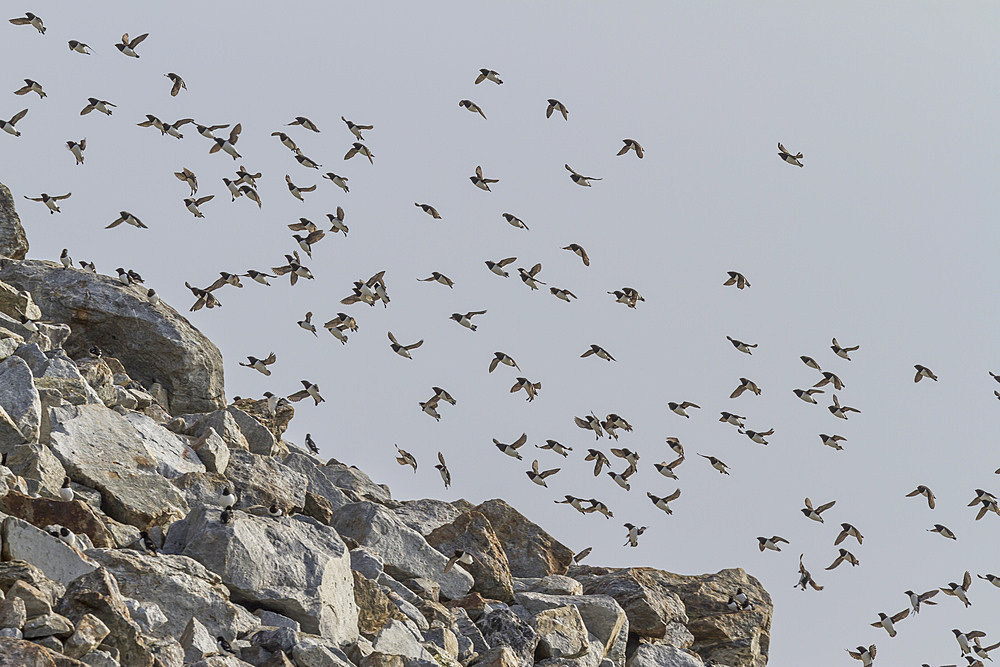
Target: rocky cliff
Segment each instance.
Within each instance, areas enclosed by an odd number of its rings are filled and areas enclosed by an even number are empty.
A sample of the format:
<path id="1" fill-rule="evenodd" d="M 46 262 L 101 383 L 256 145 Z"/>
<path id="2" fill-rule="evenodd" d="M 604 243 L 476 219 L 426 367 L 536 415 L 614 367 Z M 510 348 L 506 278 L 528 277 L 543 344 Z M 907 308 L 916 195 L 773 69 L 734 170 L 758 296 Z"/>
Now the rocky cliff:
<path id="1" fill-rule="evenodd" d="M 359 469 L 332 459 L 324 463 L 281 438 L 294 410 L 285 404 L 272 414 L 264 400 L 245 399 L 226 405 L 220 351 L 167 303 L 150 303 L 142 289 L 90 272 L 25 258 L 28 246 L 7 189 L 0 184 L 0 536 L 0 665 L 199 666 L 397 667 L 446 665 L 606 667 L 759 667 L 766 664 L 772 607 L 769 596 L 757 580 L 738 568 L 694 577 L 647 568 L 612 569 L 574 564 L 573 552 L 502 500 L 444 502 L 432 499 L 399 501 Z M 736 610 L 728 602 L 741 589 L 752 603 Z M 225 512 L 222 496 L 227 487 L 237 493 L 234 508 Z M 470 565 L 448 563 L 457 550 L 472 556 Z"/>

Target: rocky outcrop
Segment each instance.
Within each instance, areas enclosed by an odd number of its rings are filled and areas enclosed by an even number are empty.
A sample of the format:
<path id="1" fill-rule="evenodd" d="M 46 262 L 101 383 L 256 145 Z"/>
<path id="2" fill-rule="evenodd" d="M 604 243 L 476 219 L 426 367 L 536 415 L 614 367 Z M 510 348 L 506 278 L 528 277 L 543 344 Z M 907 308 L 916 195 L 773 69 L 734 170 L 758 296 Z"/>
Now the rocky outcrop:
<path id="1" fill-rule="evenodd" d="M 4 184 L 0 182 L 0 256 L 16 260 L 24 259 L 29 248 L 29 243 L 14 206 L 13 198 L 9 190 Z"/>

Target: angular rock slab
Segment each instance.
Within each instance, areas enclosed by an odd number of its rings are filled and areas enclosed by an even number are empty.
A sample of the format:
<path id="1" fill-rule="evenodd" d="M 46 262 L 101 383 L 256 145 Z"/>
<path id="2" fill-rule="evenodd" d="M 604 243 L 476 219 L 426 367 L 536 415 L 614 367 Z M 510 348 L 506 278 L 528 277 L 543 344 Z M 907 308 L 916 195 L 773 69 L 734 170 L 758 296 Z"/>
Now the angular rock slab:
<path id="1" fill-rule="evenodd" d="M 0 183 L 0 256 L 16 260 L 23 260 L 29 248 L 27 236 L 15 209 L 13 197 L 5 184 Z"/>
<path id="2" fill-rule="evenodd" d="M 12 421 L 27 442 L 38 442 L 41 420 L 41 403 L 30 368 L 24 360 L 16 356 L 12 356 L 0 363 L 0 407 Z"/>
<path id="3" fill-rule="evenodd" d="M 7 517 L 3 522 L 3 555 L 5 560 L 21 560 L 37 564 L 48 578 L 64 585 L 97 569 L 97 564 L 84 557 L 80 552 L 57 538 L 21 519 L 14 517 Z"/>
<path id="4" fill-rule="evenodd" d="M 189 472 L 204 472 L 206 468 L 195 451 L 186 441 L 144 414 L 136 412 L 130 412 L 124 416 L 138 435 L 139 442 L 157 459 L 156 471 L 162 476 L 170 479 Z"/>
<path id="5" fill-rule="evenodd" d="M 425 537 L 427 542 L 443 554 L 449 556 L 459 549 L 473 555 L 473 564 L 461 566 L 472 575 L 475 581 L 473 590 L 488 598 L 510 603 L 514 601 L 514 590 L 508 563 L 503 547 L 485 516 L 477 511 L 462 513 L 451 523 L 438 527 Z"/>
<path id="6" fill-rule="evenodd" d="M 115 547 L 113 538 L 101 519 L 90 506 L 78 499 L 69 502 L 45 498 L 36 498 L 11 490 L 6 496 L 0 498 L 0 512 L 23 519 L 35 526 L 42 529 L 50 525 L 63 525 L 77 535 L 87 535 L 96 547 Z"/>
<path id="7" fill-rule="evenodd" d="M 29 260 L 18 262 L 9 260 L 0 270 L 0 279 L 20 289 L 28 291 L 47 318 L 68 323 L 73 330 L 65 346 L 71 356 L 81 356 L 95 344 L 120 360 L 132 378 L 146 386 L 158 381 L 168 393 L 171 413 L 206 412 L 224 406 L 224 378 L 222 357 L 216 346 L 166 303 L 150 304 L 145 297 L 145 290 L 133 286 L 127 287 L 111 277 L 63 267 L 53 262 Z"/>
<path id="8" fill-rule="evenodd" d="M 672 623 L 686 624 L 689 620 L 683 603 L 658 571 L 647 568 L 628 568 L 614 571 L 604 575 L 578 575 L 577 580 L 582 584 L 586 595 L 607 595 L 615 599 L 628 615 L 629 631 L 641 637 L 663 638 Z"/>
<path id="9" fill-rule="evenodd" d="M 224 474 L 234 485 L 238 495 L 237 510 L 259 505 L 269 507 L 273 502 L 287 510 L 304 508 L 305 496 L 308 484 L 305 476 L 283 465 L 272 457 L 259 455 L 239 450 L 231 450 L 229 462 Z"/>
<path id="10" fill-rule="evenodd" d="M 100 404 L 50 408 L 50 447 L 74 480 L 101 492 L 103 510 L 114 519 L 123 523 L 142 527 L 165 524 L 186 514 L 187 505 L 179 491 L 157 472 L 158 460 L 141 442 L 141 438 L 129 421 L 117 413 Z"/>
<path id="11" fill-rule="evenodd" d="M 221 524 L 218 510 L 199 507 L 170 529 L 164 551 L 189 556 L 220 576 L 235 600 L 273 610 L 299 622 L 304 631 L 326 637 L 340 643 L 347 643 L 358 639 L 358 609 L 355 602 L 349 552 L 337 532 L 310 519 L 260 517 L 236 511 L 230 524 Z"/>
<path id="12" fill-rule="evenodd" d="M 501 608 L 487 614 L 477 622 L 477 626 L 481 631 L 486 642 L 492 647 L 503 646 L 513 651 L 520 665 L 529 666 L 533 664 L 538 637 L 533 628 L 522 620 L 508 608 Z"/>
<path id="13" fill-rule="evenodd" d="M 564 606 L 540 611 L 532 617 L 531 622 L 539 640 L 535 655 L 541 658 L 554 658 L 577 659 L 590 652 L 590 644 L 587 629 L 576 607 Z"/>
<path id="14" fill-rule="evenodd" d="M 448 573 L 443 572 L 448 559 L 428 544 L 420 534 L 407 526 L 385 507 L 376 503 L 366 501 L 347 505 L 334 512 L 331 524 L 340 534 L 355 540 L 380 556 L 388 574 L 398 580 L 421 577 L 433 580 L 441 587 L 441 594 L 451 599 L 463 596 L 471 589 L 474 582 L 471 576 L 459 567 L 452 568 Z"/>
<path id="15" fill-rule="evenodd" d="M 516 577 L 544 577 L 551 574 L 565 575 L 573 557 L 573 551 L 559 542 L 500 498 L 483 502 L 475 510 L 485 515 L 503 546 L 508 560 L 511 574 Z"/>
<path id="16" fill-rule="evenodd" d="M 558 596 L 530 592 L 516 594 L 516 601 L 533 615 L 545 610 L 566 606 L 576 607 L 588 631 L 602 646 L 604 655 L 611 650 L 623 628 L 628 628 L 628 621 L 625 612 L 613 598 L 604 595 Z"/>
<path id="17" fill-rule="evenodd" d="M 626 663 L 626 667 L 705 667 L 701 659 L 673 646 L 652 644 L 640 644 Z"/>

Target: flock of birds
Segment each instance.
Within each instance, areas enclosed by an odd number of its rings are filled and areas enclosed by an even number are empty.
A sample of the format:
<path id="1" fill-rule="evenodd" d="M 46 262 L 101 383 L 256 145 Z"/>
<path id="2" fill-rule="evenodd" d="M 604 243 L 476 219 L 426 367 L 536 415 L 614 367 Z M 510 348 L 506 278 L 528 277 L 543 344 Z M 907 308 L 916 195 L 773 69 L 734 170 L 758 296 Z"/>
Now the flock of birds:
<path id="1" fill-rule="evenodd" d="M 335 214 L 326 214 L 331 227 L 328 231 L 305 217 L 288 225 L 295 246 L 272 271 L 249 269 L 241 273 L 219 272 L 219 278 L 202 288 L 185 283 L 195 299 L 190 311 L 223 306 L 216 293 L 227 287 L 242 288 L 241 277 L 268 287 L 269 280 L 287 275 L 292 286 L 315 277 L 303 261 L 327 235 L 349 234 L 344 209 L 338 206 Z M 207 142 L 208 154 L 225 153 L 235 161 L 243 158 L 237 147 L 242 130 L 242 123 L 203 125 L 188 117 L 168 123 L 149 113 L 137 126 L 155 128 L 163 135 L 183 139 L 181 129 L 190 124 Z M 934 596 L 940 591 L 970 606 L 971 574 L 965 571 L 962 581 L 919 593 L 907 590 L 908 607 L 895 614 L 880 612 L 873 625 L 895 638 L 898 624 L 923 607 L 935 605 Z M 836 392 L 847 387 L 841 377 L 807 355 L 800 360 L 819 374 L 814 385 L 791 390 L 802 401 L 816 405 L 818 395 L 829 396 L 828 412 L 844 421 L 861 410 L 842 403 Z M 594 463 L 593 476 L 603 473 L 626 492 L 632 488 L 629 479 L 639 468 L 640 454 L 625 447 L 610 446 L 610 459 L 597 444 L 582 459 Z M 390 299 L 385 270 L 354 282 L 340 304 L 389 305 Z M 616 445 L 621 433 L 634 430 L 626 418 L 613 413 L 600 417 L 594 413 L 574 417 L 575 424 L 600 441 L 606 436 Z M 988 645 L 983 631 L 952 629 L 967 667 L 981 666 L 1000 642 Z M 240 165 L 233 178 L 222 179 L 234 203 L 244 197 L 261 208 L 257 182 L 263 176 Z M 202 208 L 216 197 L 212 194 L 198 196 L 200 184 L 194 171 L 184 166 L 174 175 L 191 189 L 182 206 L 196 218 L 205 218 Z M 856 567 L 860 560 L 842 544 L 853 538 L 860 547 L 864 538 L 857 526 L 844 521 L 832 544 L 839 549 L 827 571 L 846 563 Z M 374 131 L 374 125 L 357 123 L 340 116 L 352 139 L 344 161 L 359 156 L 374 164 L 364 133 Z M 302 389 L 284 396 L 263 393 L 273 414 L 282 403 L 312 399 L 316 406 L 325 401 L 316 382 L 301 379 Z M 745 416 L 723 410 L 718 418 L 757 445 L 766 446 L 775 429 L 748 429 Z M 665 442 L 675 458 L 652 464 L 661 476 L 676 481 L 687 454 L 678 437 L 668 437 Z M 615 517 L 608 505 L 597 498 L 566 495 L 555 503 L 569 505 L 579 513 Z M 345 346 L 349 334 L 360 330 L 355 317 L 341 311 L 321 326 Z M 430 398 L 418 402 L 421 411 L 440 422 L 442 404 L 456 406 L 457 400 L 444 388 L 432 386 Z M 279 129 L 272 133 L 302 168 L 319 170 L 320 164 L 303 153 L 294 137 Z M 997 496 L 978 488 L 969 506 L 978 508 L 976 521 L 991 512 L 1000 515 Z M 529 437 L 524 433 L 510 442 L 492 441 L 502 454 L 521 461 Z M 807 496 L 801 511 L 806 519 L 825 524 L 824 514 L 835 506 L 835 499 L 817 505 Z M 529 403 L 540 396 L 542 382 L 517 375 L 509 392 L 524 392 Z M 607 291 L 619 303 L 635 310 L 645 299 L 632 286 Z M 544 469 L 536 457 L 525 474 L 535 484 L 547 488 L 547 480 L 561 471 L 558 467 Z M 269 377 L 278 357 L 272 352 L 262 358 L 251 356 L 239 364 Z M 543 267 L 538 263 L 528 268 L 516 267 L 517 276 L 533 291 L 548 284 L 538 279 Z M 139 47 L 149 34 L 130 38 L 127 32 L 115 46 L 125 57 L 140 58 Z M 410 360 L 425 340 L 403 343 L 389 330 L 389 349 Z M 646 491 L 652 505 L 669 515 L 682 492 L 679 488 L 663 497 Z M 72 196 L 43 193 L 26 199 L 44 204 L 51 215 L 62 212 L 58 204 Z M 508 278 L 516 256 L 485 261 L 486 268 L 497 277 Z M 501 365 L 522 372 L 514 357 L 497 350 L 488 364 L 488 374 L 497 371 Z M 100 113 L 111 117 L 116 104 L 91 97 L 79 114 Z M 450 319 L 473 332 L 479 328 L 474 319 L 487 313 L 486 309 L 452 314 Z M 729 596 L 728 610 L 739 613 L 755 606 L 744 591 L 738 590 Z M 22 135 L 17 125 L 29 114 L 27 108 L 0 122 L 0 130 L 16 137 Z M 849 362 L 860 345 L 842 345 L 833 337 L 830 348 L 839 363 Z M 798 588 L 822 590 L 805 565 L 805 554 L 800 554 Z M 534 447 L 566 459 L 574 449 L 550 438 Z M 790 541 L 778 535 L 757 537 L 759 551 L 779 551 Z M 300 200 L 317 190 L 317 185 L 301 186 L 287 173 L 284 178 L 290 195 Z M 867 667 L 876 659 L 876 645 L 848 649 L 849 655 Z M 488 192 L 500 179 L 487 177 L 480 165 L 468 179 L 476 188 Z M 31 26 L 44 36 L 47 29 L 39 16 L 30 13 L 9 20 L 16 26 Z M 233 489 L 226 488 L 220 499 L 223 523 L 231 520 L 236 499 Z M 14 95 L 36 95 L 40 101 L 47 95 L 41 83 L 26 78 Z M 735 400 L 746 392 L 760 396 L 761 388 L 752 380 L 743 376 L 729 397 Z M 667 403 L 668 410 L 685 419 L 701 406 L 687 400 Z M 148 228 L 135 214 L 123 210 L 107 229 L 125 224 L 141 229 Z M 77 165 L 85 164 L 86 138 L 65 142 Z M 320 133 L 319 125 L 305 116 L 297 116 L 286 125 L 307 133 Z M 803 153 L 788 150 L 778 142 L 778 157 L 789 165 L 803 167 Z M 615 363 L 615 357 L 600 345 L 592 344 L 579 355 Z M 746 275 L 731 270 L 723 285 L 741 290 L 751 287 Z M 625 523 L 627 546 L 635 547 L 648 527 Z M 546 119 L 558 114 L 568 121 L 569 109 L 557 99 L 547 99 Z M 641 160 L 645 151 L 636 139 L 624 138 L 618 157 L 631 152 Z M 124 285 L 142 285 L 142 277 L 132 269 L 117 268 L 118 278 Z M 582 174 L 566 164 L 570 179 L 583 188 L 603 179 Z M 396 445 L 396 462 L 418 471 L 418 458 Z M 163 75 L 170 81 L 169 95 L 176 96 L 188 88 L 182 77 L 172 72 Z M 442 452 L 438 451 L 436 466 L 446 489 L 451 485 L 451 473 Z M 474 84 L 503 84 L 498 72 L 483 67 Z M 906 497 L 922 497 L 933 511 L 936 496 L 926 485 L 919 485 Z M 730 475 L 729 465 L 714 455 L 696 453 L 722 475 Z M 820 433 L 821 444 L 842 451 L 845 436 Z M 329 171 L 321 176 L 348 194 L 349 178 Z M 583 246 L 573 242 L 563 247 L 589 267 L 591 260 Z M 751 355 L 758 345 L 726 336 L 736 352 Z M 416 279 L 452 288 L 455 282 L 441 272 Z M 916 363 L 914 381 L 939 380 L 930 368 Z M 551 295 L 568 303 L 577 296 L 568 289 L 549 285 Z M 446 572 L 457 563 L 470 564 L 473 555 L 458 551 L 447 561 Z M 89 56 L 94 52 L 85 42 L 69 40 L 70 52 Z M 945 525 L 935 524 L 927 530 L 954 541 L 958 536 Z M 459 106 L 486 119 L 485 111 L 472 100 L 462 99 Z M 434 219 L 443 218 L 435 206 L 415 201 L 415 206 Z M 297 325 L 318 337 L 311 311 Z M 525 222 L 509 212 L 501 215 L 512 227 L 527 230 Z M 1000 589 L 1000 577 L 988 573 L 977 577 Z M 59 259 L 66 270 L 75 265 L 66 248 Z M 313 455 L 320 451 L 309 433 L 304 442 Z M 160 298 L 153 289 L 145 289 L 145 295 L 154 305 Z M 80 269 L 97 273 L 93 262 L 79 261 Z M 278 517 L 288 510 L 274 505 L 267 512 Z M 574 556 L 578 563 L 590 553 L 589 547 Z M 63 491 L 73 498 L 67 478 Z M 622 461 L 619 472 L 612 461 Z M 214 133 L 229 129 L 222 137 Z M 989 373 L 999 383 L 1000 376 Z"/>

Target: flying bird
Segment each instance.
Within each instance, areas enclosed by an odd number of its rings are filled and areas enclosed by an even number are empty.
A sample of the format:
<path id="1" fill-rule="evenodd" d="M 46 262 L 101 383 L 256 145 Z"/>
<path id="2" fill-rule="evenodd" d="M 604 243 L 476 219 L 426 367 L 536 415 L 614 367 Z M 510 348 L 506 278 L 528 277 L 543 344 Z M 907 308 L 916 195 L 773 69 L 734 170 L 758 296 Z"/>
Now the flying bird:
<path id="1" fill-rule="evenodd" d="M 362 130 L 373 130 L 375 125 L 364 125 L 356 124 L 342 116 L 341 119 L 347 126 L 350 132 L 360 141 L 364 141 L 364 138 L 361 133 Z"/>
<path id="2" fill-rule="evenodd" d="M 36 93 L 39 97 L 41 99 L 47 96 L 41 85 L 36 81 L 29 79 L 23 79 L 25 85 L 14 92 L 15 95 L 24 95 L 32 92 Z"/>
<path id="3" fill-rule="evenodd" d="M 513 442 L 508 444 L 499 442 L 497 439 L 493 438 L 493 442 L 498 449 L 503 453 L 519 460 L 523 460 L 523 458 L 518 451 L 526 442 L 527 438 L 527 434 L 523 433 L 518 439 Z"/>
<path id="4" fill-rule="evenodd" d="M 914 379 L 915 384 L 925 377 L 935 381 L 939 381 L 937 377 L 928 367 L 918 364 L 913 367 L 917 370 Z"/>
<path id="5" fill-rule="evenodd" d="M 577 243 L 571 243 L 561 249 L 568 250 L 580 257 L 584 265 L 590 267 L 590 259 L 585 249 Z"/>
<path id="6" fill-rule="evenodd" d="M 545 283 L 536 279 L 536 277 L 542 268 L 541 263 L 536 263 L 529 271 L 522 268 L 517 269 L 522 280 L 527 286 L 533 290 L 537 290 L 539 285 L 545 285 Z"/>
<path id="7" fill-rule="evenodd" d="M 69 50 L 86 55 L 91 55 L 92 52 L 88 44 L 86 44 L 77 40 L 69 40 L 68 42 Z"/>
<path id="8" fill-rule="evenodd" d="M 761 395 L 761 390 L 757 384 L 748 378 L 740 377 L 740 384 L 733 391 L 730 396 L 731 399 L 735 399 L 742 395 L 746 391 L 750 391 L 755 395 Z"/>
<path id="9" fill-rule="evenodd" d="M 373 155 L 365 145 L 361 143 L 356 142 L 352 144 L 352 148 L 344 155 L 344 160 L 350 159 L 356 155 L 360 154 L 368 158 L 371 164 L 373 164 Z"/>
<path id="10" fill-rule="evenodd" d="M 29 109 L 24 109 L 15 114 L 7 121 L 0 119 L 0 129 L 16 137 L 20 137 L 21 133 L 15 127 L 17 123 L 27 115 Z"/>
<path id="11" fill-rule="evenodd" d="M 195 173 L 185 167 L 179 172 L 174 172 L 175 177 L 183 182 L 188 184 L 191 190 L 191 194 L 192 198 L 197 192 L 198 188 L 198 182 Z"/>
<path id="12" fill-rule="evenodd" d="M 573 182 L 581 186 L 587 187 L 591 187 L 591 181 L 604 180 L 601 178 L 581 175 L 570 167 L 567 163 L 563 166 L 570 172 L 570 177 Z"/>
<path id="13" fill-rule="evenodd" d="M 835 416 L 847 420 L 848 418 L 847 413 L 853 412 L 860 414 L 861 410 L 851 407 L 841 405 L 836 394 L 833 394 L 833 405 L 828 406 L 828 410 Z"/>
<path id="14" fill-rule="evenodd" d="M 302 127 L 313 132 L 319 133 L 320 131 L 316 125 L 312 121 L 305 117 L 299 116 L 301 117 L 295 117 L 293 121 L 287 124 L 288 126 L 297 125 Z"/>
<path id="15" fill-rule="evenodd" d="M 698 453 L 698 457 L 699 456 L 708 460 L 712 467 L 722 474 L 729 475 L 728 466 L 724 462 L 717 458 L 713 456 L 709 456 Z"/>
<path id="16" fill-rule="evenodd" d="M 627 542 L 622 546 L 638 547 L 638 537 L 642 535 L 647 530 L 647 526 L 637 527 L 630 523 L 625 523 L 624 526 L 628 529 Z"/>
<path id="17" fill-rule="evenodd" d="M 491 272 L 501 277 L 509 277 L 509 273 L 503 269 L 504 267 L 516 261 L 517 257 L 512 257 L 508 258 L 502 259 L 495 262 L 488 260 L 484 262 Z"/>
<path id="18" fill-rule="evenodd" d="M 108 116 L 112 115 L 112 109 L 116 107 L 116 105 L 107 101 L 96 98 L 88 98 L 88 104 L 81 110 L 80 115 L 87 115 L 95 110 Z"/>
<path id="19" fill-rule="evenodd" d="M 817 404 L 817 401 L 812 397 L 816 394 L 821 394 L 825 392 L 820 389 L 812 388 L 807 389 L 793 389 L 793 393 L 799 398 L 805 402 L 813 404 Z"/>
<path id="20" fill-rule="evenodd" d="M 481 108 L 477 104 L 472 101 L 467 99 L 464 99 L 459 101 L 459 106 L 464 108 L 473 113 L 478 113 L 485 119 L 487 118 Z"/>
<path id="21" fill-rule="evenodd" d="M 303 389 L 288 396 L 287 399 L 293 402 L 297 402 L 309 397 L 313 398 L 315 406 L 326 400 L 320 395 L 319 387 L 318 384 L 314 384 L 307 380 L 300 380 L 301 384 L 303 385 Z"/>
<path id="22" fill-rule="evenodd" d="M 781 142 L 778 142 L 778 154 L 781 159 L 790 164 L 801 167 L 805 166 L 800 161 L 803 157 L 803 153 L 792 154 L 783 146 Z"/>
<path id="23" fill-rule="evenodd" d="M 295 185 L 292 181 L 289 175 L 285 174 L 285 179 L 288 189 L 292 195 L 294 197 L 300 201 L 304 201 L 302 193 L 315 191 L 317 186 L 315 184 L 307 187 L 300 187 Z"/>
<path id="24" fill-rule="evenodd" d="M 683 417 L 690 418 L 686 411 L 687 408 L 692 408 L 701 409 L 698 405 L 688 401 L 684 401 L 679 403 L 675 402 L 668 402 L 668 408 L 673 412 Z"/>
<path id="25" fill-rule="evenodd" d="M 241 123 L 237 123 L 232 129 L 228 137 L 229 138 L 219 137 L 214 138 L 214 142 L 209 151 L 210 155 L 221 150 L 227 153 L 235 160 L 243 157 L 238 152 L 235 147 L 242 129 Z"/>
<path id="26" fill-rule="evenodd" d="M 616 361 L 614 357 L 602 347 L 599 345 L 591 344 L 589 349 L 582 354 L 580 358 L 585 358 L 589 356 L 594 355 L 606 361 Z"/>
<path id="27" fill-rule="evenodd" d="M 172 85 L 170 91 L 170 95 L 175 98 L 179 93 L 181 89 L 187 90 L 187 86 L 182 77 L 175 73 L 171 72 L 163 75 L 171 81 Z"/>
<path id="28" fill-rule="evenodd" d="M 198 199 L 190 198 L 185 198 L 184 201 L 185 207 L 197 218 L 205 218 L 199 208 L 202 205 L 213 199 L 215 195 L 209 195 Z"/>
<path id="29" fill-rule="evenodd" d="M 685 458 L 681 456 L 671 462 L 665 462 L 655 463 L 654 466 L 660 474 L 671 479 L 677 480 L 678 478 L 675 472 L 675 469 L 684 462 Z"/>
<path id="30" fill-rule="evenodd" d="M 391 331 L 388 333 L 388 337 L 391 342 L 390 348 L 399 355 L 408 359 L 412 359 L 409 351 L 419 348 L 423 343 L 423 339 L 418 340 L 417 342 L 409 345 L 401 345 L 394 336 Z"/>
<path id="31" fill-rule="evenodd" d="M 531 471 L 526 471 L 526 474 L 532 482 L 539 485 L 547 488 L 547 484 L 545 483 L 545 479 L 559 472 L 560 468 L 551 469 L 542 471 L 539 470 L 539 464 L 537 459 L 532 461 Z"/>
<path id="32" fill-rule="evenodd" d="M 481 311 L 472 311 L 464 313 L 452 313 L 449 318 L 453 320 L 472 331 L 477 331 L 477 325 L 473 324 L 471 320 L 476 316 L 486 314 L 486 310 Z"/>
<path id="33" fill-rule="evenodd" d="M 441 216 L 435 207 L 429 204 L 423 203 L 416 203 L 415 201 L 415 206 L 422 209 L 426 213 L 432 217 L 436 219 L 441 219 Z"/>
<path id="34" fill-rule="evenodd" d="M 850 551 L 840 547 L 838 556 L 834 560 L 825 570 L 832 570 L 834 569 L 844 562 L 847 562 L 854 567 L 860 564 L 858 560 Z"/>
<path id="35" fill-rule="evenodd" d="M 9 19 L 9 23 L 16 25 L 30 25 L 36 28 L 40 34 L 45 34 L 46 28 L 43 23 L 43 20 L 38 16 L 30 12 L 26 12 L 25 16 Z"/>
<path id="36" fill-rule="evenodd" d="M 758 344 L 749 344 L 739 340 L 733 338 L 727 335 L 726 337 L 737 350 L 752 356 L 752 348 L 758 347 Z"/>
<path id="37" fill-rule="evenodd" d="M 618 152 L 617 155 L 620 156 L 624 155 L 630 150 L 634 151 L 639 159 L 643 158 L 644 154 L 642 146 L 635 140 L 626 138 L 622 140 L 624 145 Z"/>
<path id="38" fill-rule="evenodd" d="M 434 466 L 439 472 L 439 473 L 444 483 L 446 489 L 450 487 L 451 479 L 451 475 L 449 470 L 446 465 L 444 457 L 442 453 L 438 451 L 438 459 L 440 463 Z"/>
<path id="39" fill-rule="evenodd" d="M 52 196 L 42 192 L 38 197 L 32 197 L 24 196 L 24 198 L 32 201 L 41 202 L 45 204 L 49 210 L 49 213 L 52 214 L 62 212 L 57 203 L 57 202 L 69 198 L 72 193 L 68 193 L 61 196 Z"/>
<path id="40" fill-rule="evenodd" d="M 647 491 L 647 496 L 655 506 L 663 511 L 667 514 L 671 514 L 673 513 L 669 506 L 669 502 L 673 501 L 680 497 L 681 493 L 681 489 L 678 489 L 670 495 L 663 497 L 658 497 Z"/>
<path id="41" fill-rule="evenodd" d="M 477 166 L 475 170 L 475 175 L 469 177 L 470 180 L 476 187 L 486 191 L 491 191 L 489 184 L 492 183 L 498 183 L 500 179 L 491 179 L 483 177 L 483 171 L 481 166 Z"/>
<path id="42" fill-rule="evenodd" d="M 423 282 L 435 282 L 453 288 L 455 283 L 450 278 L 439 272 L 433 271 L 428 278 L 418 279 L 416 280 Z"/>
<path id="43" fill-rule="evenodd" d="M 485 68 L 481 68 L 480 73 L 477 77 L 474 83 L 477 85 L 487 80 L 495 83 L 499 85 L 503 83 L 499 76 L 498 72 Z"/>
<path id="44" fill-rule="evenodd" d="M 110 229 L 124 223 L 143 229 L 148 229 L 148 226 L 146 225 L 134 215 L 126 211 L 120 211 L 119 217 L 104 229 Z"/>
<path id="45" fill-rule="evenodd" d="M 848 353 L 860 349 L 859 345 L 848 347 L 844 347 L 840 346 L 835 338 L 833 338 L 831 348 L 836 355 L 849 361 L 851 360 Z"/>
<path id="46" fill-rule="evenodd" d="M 564 104 L 557 100 L 551 98 L 547 100 L 548 104 L 546 111 L 546 118 L 550 118 L 553 112 L 557 111 L 563 115 L 564 120 L 568 120 L 568 111 Z"/>
<path id="47" fill-rule="evenodd" d="M 836 503 L 836 501 L 831 501 L 814 508 L 814 507 L 810 499 L 807 496 L 804 501 L 805 507 L 800 510 L 806 517 L 817 522 L 824 523 L 822 516 L 822 513 L 833 507 Z"/>
<path id="48" fill-rule="evenodd" d="M 414 456 L 408 452 L 402 449 L 397 445 L 395 445 L 398 453 L 396 460 L 400 465 L 412 467 L 415 474 L 416 474 L 418 465 Z"/>
<path id="49" fill-rule="evenodd" d="M 751 286 L 749 282 L 743 274 L 735 271 L 728 271 L 728 280 L 724 282 L 724 286 L 730 286 L 734 285 L 741 290 L 747 287 Z"/>
<path id="50" fill-rule="evenodd" d="M 130 40 L 127 32 L 122 37 L 120 42 L 115 44 L 115 47 L 122 53 L 127 56 L 135 58 L 139 58 L 139 54 L 135 51 L 136 47 L 148 37 L 148 33 L 145 33 Z"/>
<path id="51" fill-rule="evenodd" d="M 240 362 L 238 365 L 251 368 L 261 373 L 266 376 L 270 376 L 271 372 L 267 367 L 275 363 L 276 361 L 276 355 L 272 351 L 265 359 L 259 359 L 249 355 L 247 363 Z"/>
<path id="52" fill-rule="evenodd" d="M 494 359 L 491 360 L 489 367 L 489 372 L 492 373 L 497 367 L 501 363 L 508 366 L 513 367 L 520 371 L 521 370 L 514 359 L 505 353 L 503 352 L 494 352 Z"/>
<path id="53" fill-rule="evenodd" d="M 811 586 L 814 590 L 819 591 L 823 590 L 823 586 L 818 585 L 812 577 L 808 570 L 804 567 L 803 558 L 804 554 L 801 554 L 799 564 L 799 582 L 793 587 L 799 587 L 804 591 L 806 590 L 806 586 Z"/>
<path id="54" fill-rule="evenodd" d="M 869 624 L 873 627 L 880 627 L 886 630 L 890 637 L 895 637 L 897 634 L 894 624 L 904 619 L 909 615 L 910 609 L 905 609 L 894 615 L 890 616 L 882 612 L 878 613 L 879 621 Z"/>
<path id="55" fill-rule="evenodd" d="M 536 397 L 542 386 L 541 382 L 537 382 L 533 383 L 525 377 L 518 377 L 508 393 L 515 393 L 519 391 L 524 390 L 527 395 L 526 401 L 530 402 L 533 401 Z"/>
<path id="56" fill-rule="evenodd" d="M 935 496 L 929 487 L 922 485 L 918 485 L 915 489 L 906 495 L 906 497 L 914 497 L 918 495 L 925 497 L 929 508 L 933 510 L 935 507 Z"/>
<path id="57" fill-rule="evenodd" d="M 529 230 L 529 227 L 521 219 L 514 215 L 510 213 L 502 213 L 502 217 L 512 226 L 518 228 Z"/>
<path id="58" fill-rule="evenodd" d="M 569 453 L 574 448 L 565 446 L 555 440 L 548 439 L 544 445 L 535 445 L 536 448 L 553 451 L 565 458 L 568 457 Z"/>
<path id="59" fill-rule="evenodd" d="M 782 537 L 776 535 L 771 537 L 759 536 L 757 537 L 759 550 L 762 552 L 766 550 L 771 550 L 781 552 L 780 543 L 789 544 L 788 540 Z"/>
<path id="60" fill-rule="evenodd" d="M 343 189 L 345 193 L 349 192 L 349 187 L 347 184 L 349 179 L 346 177 L 340 176 L 332 172 L 326 172 L 322 177 L 331 181 L 335 185 Z"/>

